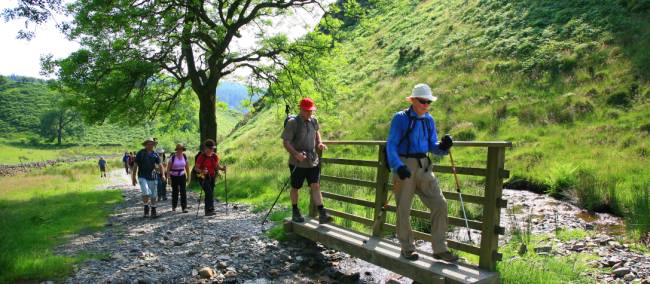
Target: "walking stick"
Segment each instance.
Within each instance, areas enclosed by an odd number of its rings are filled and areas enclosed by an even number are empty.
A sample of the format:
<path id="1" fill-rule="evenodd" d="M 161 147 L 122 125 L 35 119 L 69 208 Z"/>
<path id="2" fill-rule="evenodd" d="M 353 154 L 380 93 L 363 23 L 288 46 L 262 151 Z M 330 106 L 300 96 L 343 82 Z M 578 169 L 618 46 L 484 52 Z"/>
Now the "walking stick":
<path id="1" fill-rule="evenodd" d="M 227 178 L 227 171 L 224 171 L 224 182 L 225 192 L 226 208 L 226 212 L 228 216 L 228 201 Z"/>
<path id="2" fill-rule="evenodd" d="M 200 195 L 198 201 L 197 209 L 195 217 L 199 218 L 198 217 L 198 214 L 200 209 L 201 201 L 203 190 L 203 183 L 201 178 L 199 178 L 199 184 L 201 188 Z"/>
<path id="3" fill-rule="evenodd" d="M 263 231 L 263 226 L 266 222 L 269 215 L 282 194 L 285 190 L 291 179 L 291 177 L 297 168 L 297 166 L 294 166 L 294 169 L 292 170 L 290 175 L 286 182 L 284 184 L 280 192 L 276 198 L 274 202 L 265 216 L 261 224 Z"/>
<path id="4" fill-rule="evenodd" d="M 459 182 L 451 150 L 449 150 L 449 154 L 452 170 L 455 180 L 456 190 L 458 193 L 461 205 L 463 215 L 467 230 L 467 232 L 470 243 L 473 243 L 471 236 L 471 231 L 469 227 L 464 204 L 461 191 Z"/>

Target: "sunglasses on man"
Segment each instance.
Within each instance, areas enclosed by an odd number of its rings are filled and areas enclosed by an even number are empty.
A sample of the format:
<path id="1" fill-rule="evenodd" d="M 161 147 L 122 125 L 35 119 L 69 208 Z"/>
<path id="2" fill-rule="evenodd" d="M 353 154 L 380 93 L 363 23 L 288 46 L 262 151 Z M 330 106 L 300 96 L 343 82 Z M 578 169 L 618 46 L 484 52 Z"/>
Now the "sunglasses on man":
<path id="1" fill-rule="evenodd" d="M 431 104 L 433 102 L 430 100 L 423 99 L 417 98 L 416 99 L 420 104 L 427 105 Z"/>

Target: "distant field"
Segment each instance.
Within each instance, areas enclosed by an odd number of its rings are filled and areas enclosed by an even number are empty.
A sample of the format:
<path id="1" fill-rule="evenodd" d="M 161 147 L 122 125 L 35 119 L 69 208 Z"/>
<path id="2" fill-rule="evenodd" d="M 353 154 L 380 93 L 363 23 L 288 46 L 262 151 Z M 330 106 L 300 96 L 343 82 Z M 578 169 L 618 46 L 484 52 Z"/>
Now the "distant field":
<path id="1" fill-rule="evenodd" d="M 54 147 L 50 148 L 42 147 L 16 146 L 0 143 L 0 164 L 16 164 L 24 162 L 34 162 L 50 160 L 60 158 L 70 158 L 80 156 L 95 156 L 111 154 L 118 154 L 124 151 L 121 147 L 106 147 L 86 146 Z"/>

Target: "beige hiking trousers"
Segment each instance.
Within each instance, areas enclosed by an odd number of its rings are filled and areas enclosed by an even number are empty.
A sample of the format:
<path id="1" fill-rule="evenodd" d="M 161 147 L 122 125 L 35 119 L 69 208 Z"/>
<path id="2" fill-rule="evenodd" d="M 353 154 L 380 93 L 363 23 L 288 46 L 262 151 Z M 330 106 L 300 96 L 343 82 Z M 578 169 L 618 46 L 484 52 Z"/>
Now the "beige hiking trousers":
<path id="1" fill-rule="evenodd" d="M 425 205 L 430 209 L 431 215 L 431 224 L 432 248 L 434 253 L 442 253 L 448 250 L 446 243 L 446 235 L 448 224 L 447 202 L 442 193 L 439 187 L 438 182 L 432 171 L 432 167 L 427 158 L 420 159 L 423 168 L 419 167 L 418 159 L 400 157 L 401 161 L 406 165 L 411 172 L 411 177 L 403 180 L 398 177 L 396 173 L 393 175 L 396 203 L 397 201 L 397 223 L 396 234 L 401 246 L 402 250 L 415 250 L 414 239 L 410 221 L 410 211 L 414 195 L 417 194 Z"/>

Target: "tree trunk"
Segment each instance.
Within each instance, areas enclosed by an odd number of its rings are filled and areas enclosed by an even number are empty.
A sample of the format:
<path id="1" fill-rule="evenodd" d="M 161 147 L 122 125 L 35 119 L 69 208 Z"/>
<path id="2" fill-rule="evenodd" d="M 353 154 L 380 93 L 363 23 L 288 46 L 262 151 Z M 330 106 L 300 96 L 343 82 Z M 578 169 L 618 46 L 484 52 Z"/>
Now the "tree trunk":
<path id="1" fill-rule="evenodd" d="M 64 117 L 63 112 L 62 113 L 59 117 L 58 125 L 57 130 L 57 144 L 60 145 L 61 145 L 62 141 L 62 134 L 64 125 L 62 124 L 64 123 L 63 121 Z"/>
<path id="2" fill-rule="evenodd" d="M 216 88 L 204 88 L 198 95 L 200 103 L 199 117 L 200 135 L 200 141 L 201 143 L 208 139 L 212 139 L 216 142 L 217 134 L 216 107 Z"/>

